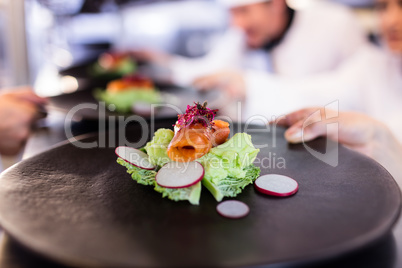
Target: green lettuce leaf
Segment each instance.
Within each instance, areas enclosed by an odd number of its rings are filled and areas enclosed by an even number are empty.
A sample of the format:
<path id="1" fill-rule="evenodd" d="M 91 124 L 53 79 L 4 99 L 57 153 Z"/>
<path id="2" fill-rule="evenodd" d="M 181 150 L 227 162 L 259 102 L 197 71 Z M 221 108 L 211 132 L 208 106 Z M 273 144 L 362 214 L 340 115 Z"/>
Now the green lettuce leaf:
<path id="1" fill-rule="evenodd" d="M 244 188 L 248 185 L 253 183 L 259 176 L 260 172 L 260 168 L 253 165 L 249 165 L 251 166 L 244 168 L 245 173 L 246 173 L 244 178 L 228 177 L 220 180 L 215 183 L 205 177 L 203 178 L 202 183 L 211 193 L 218 202 L 222 201 L 223 197 L 234 197 L 241 193 Z"/>
<path id="2" fill-rule="evenodd" d="M 251 136 L 246 133 L 237 133 L 230 139 L 226 142 L 210 150 L 210 154 L 221 157 L 224 162 L 225 166 L 229 169 L 242 169 L 252 164 L 256 157 L 259 152 L 259 149 L 256 149 L 252 143 Z"/>
<path id="3" fill-rule="evenodd" d="M 111 70 L 107 70 L 102 67 L 98 62 L 96 62 L 91 66 L 90 67 L 88 71 L 91 76 L 96 77 L 102 76 L 118 78 L 123 76 L 126 75 L 134 73 L 137 69 L 137 65 L 135 61 L 129 58 L 126 58 L 120 62 L 116 69 Z"/>
<path id="4" fill-rule="evenodd" d="M 162 187 L 157 184 L 155 184 L 155 191 L 162 193 L 162 197 L 166 197 L 169 199 L 174 201 L 187 200 L 192 204 L 195 205 L 199 205 L 199 202 L 201 194 L 201 182 L 198 182 L 198 183 L 190 187 L 184 188 L 174 189 Z"/>
<path id="5" fill-rule="evenodd" d="M 96 99 L 100 101 L 104 101 L 107 105 L 114 104 L 117 112 L 124 113 L 128 113 L 132 110 L 132 106 L 139 102 L 153 104 L 161 103 L 162 99 L 161 95 L 159 91 L 155 89 L 154 90 L 144 89 L 128 90 L 120 92 L 110 92 L 103 89 L 98 89 L 93 90 L 93 94 Z"/>
<path id="6" fill-rule="evenodd" d="M 225 143 L 214 148 L 212 148 L 208 154 L 197 160 L 204 166 L 205 172 L 202 182 L 205 187 L 210 191 L 218 202 L 222 200 L 225 197 L 234 197 L 242 191 L 244 187 L 252 183 L 259 175 L 260 169 L 252 164 L 258 154 L 259 150 L 254 147 L 251 141 L 251 136 L 245 133 L 238 133 Z"/>
<path id="7" fill-rule="evenodd" d="M 172 130 L 168 129 L 161 128 L 156 131 L 152 140 L 146 144 L 145 149 L 149 157 L 150 162 L 154 165 L 160 166 L 160 167 L 167 163 L 171 161 L 167 154 L 167 148 L 171 140 L 173 139 L 174 133 Z"/>
<path id="8" fill-rule="evenodd" d="M 131 174 L 132 179 L 136 181 L 137 183 L 145 185 L 154 185 L 155 183 L 155 177 L 157 172 L 153 170 L 147 170 L 139 168 L 127 162 L 121 158 L 117 158 L 117 163 L 127 168 L 127 173 Z"/>
<path id="9" fill-rule="evenodd" d="M 132 165 L 119 157 L 116 162 L 118 163 L 126 168 L 128 173 L 130 174 L 133 180 L 140 184 L 146 185 L 150 185 L 154 186 L 154 190 L 162 194 L 162 197 L 166 197 L 171 200 L 176 201 L 188 200 L 192 205 L 198 205 L 200 200 L 201 192 L 201 182 L 200 182 L 193 186 L 185 188 L 174 189 L 162 187 L 157 184 L 155 178 L 157 172 L 153 170 L 145 170 Z"/>
<path id="10" fill-rule="evenodd" d="M 260 169 L 254 165 L 250 165 L 250 166 L 245 168 L 244 170 L 246 173 L 245 178 L 228 177 L 216 183 L 217 188 L 218 188 L 223 195 L 224 196 L 234 197 L 242 191 L 247 185 L 252 184 L 259 175 L 260 173 Z"/>

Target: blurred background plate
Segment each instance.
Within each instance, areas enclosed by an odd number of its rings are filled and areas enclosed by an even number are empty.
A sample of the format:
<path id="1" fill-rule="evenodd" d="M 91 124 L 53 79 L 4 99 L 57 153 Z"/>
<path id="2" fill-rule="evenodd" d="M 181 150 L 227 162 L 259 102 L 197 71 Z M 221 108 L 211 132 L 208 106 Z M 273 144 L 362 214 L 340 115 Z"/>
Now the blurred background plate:
<path id="1" fill-rule="evenodd" d="M 196 101 L 201 102 L 208 101 L 210 107 L 221 109 L 225 101 L 223 93 L 219 91 L 200 92 L 193 88 L 185 88 L 171 85 L 161 84 L 155 86 L 160 90 L 162 97 L 162 103 L 154 111 L 154 119 L 177 118 L 177 114 L 185 112 L 187 105 Z M 122 115 L 127 117 L 135 113 L 125 114 L 121 114 L 111 111 L 104 107 L 99 106 L 99 101 L 95 99 L 93 93 L 96 86 L 90 86 L 92 82 L 89 82 L 88 89 L 80 90 L 67 94 L 62 94 L 57 96 L 49 97 L 49 109 L 55 109 L 67 113 L 80 104 L 85 104 L 78 107 L 74 113 L 74 118 L 89 120 L 97 120 L 111 116 Z M 147 113 L 143 114 L 138 114 L 149 120 L 153 114 Z M 93 103 L 98 105 L 96 109 L 93 108 Z"/>
<path id="2" fill-rule="evenodd" d="M 109 144 L 108 148 L 81 149 L 68 143 L 24 161 L 3 173 L 0 178 L 0 223 L 9 234 L 25 246 L 64 264 L 85 267 L 103 267 L 132 266 L 141 267 L 180 266 L 184 267 L 195 266 L 205 267 L 216 266 L 234 267 L 243 266 L 297 263 L 301 261 L 322 259 L 346 253 L 375 241 L 388 233 L 399 215 L 401 198 L 399 188 L 388 172 L 374 161 L 343 147 L 339 147 L 339 164 L 334 168 L 313 157 L 302 145 L 289 145 L 283 138 L 283 129 L 274 132 L 254 126 L 249 131 L 256 146 L 266 145 L 258 155 L 258 160 L 264 160 L 261 174 L 276 173 L 290 176 L 298 181 L 300 188 L 297 194 L 288 198 L 275 198 L 260 194 L 250 185 L 236 198 L 250 206 L 250 214 L 241 220 L 229 220 L 218 215 L 215 209 L 217 203 L 207 190 L 203 189 L 199 207 L 185 202 L 174 202 L 163 198 L 150 187 L 140 185 L 132 181 L 125 169 L 117 164 L 114 149 L 117 143 Z M 131 126 L 125 130 L 130 142 L 139 141 L 145 130 L 137 126 Z M 326 140 L 320 139 L 306 145 L 321 152 L 325 151 Z M 95 141 L 103 135 L 96 135 L 80 141 L 87 142 Z M 155 127 L 170 127 L 172 122 L 165 121 Z M 233 132 L 242 131 L 238 125 L 233 125 Z"/>

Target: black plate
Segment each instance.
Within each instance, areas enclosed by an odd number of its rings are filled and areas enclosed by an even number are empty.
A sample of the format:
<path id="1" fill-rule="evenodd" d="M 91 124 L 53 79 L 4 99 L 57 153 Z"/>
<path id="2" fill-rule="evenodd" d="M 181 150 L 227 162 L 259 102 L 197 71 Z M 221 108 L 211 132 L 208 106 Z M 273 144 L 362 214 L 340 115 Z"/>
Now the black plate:
<path id="1" fill-rule="evenodd" d="M 375 162 L 343 147 L 339 147 L 339 166 L 332 167 L 315 158 L 301 145 L 289 146 L 283 138 L 283 129 L 274 134 L 268 131 L 255 131 L 251 133 L 255 145 L 268 144 L 258 155 L 259 159 L 266 159 L 266 167 L 271 160 L 271 168 L 262 168 L 262 174 L 275 173 L 287 175 L 297 180 L 300 187 L 298 194 L 288 198 L 275 198 L 260 194 L 250 185 L 236 198 L 248 204 L 251 210 L 247 218 L 232 221 L 219 216 L 215 209 L 217 203 L 204 187 L 199 207 L 185 202 L 174 202 L 163 198 L 150 187 L 139 185 L 132 181 L 126 170 L 115 162 L 114 148 L 79 149 L 72 144 L 67 144 L 26 160 L 6 171 L 0 176 L 0 223 L 14 238 L 30 248 L 53 259 L 70 265 L 111 267 L 122 266 L 138 266 L 142 267 L 173 266 L 224 266 L 229 267 L 285 263 L 329 257 L 356 249 L 379 238 L 390 230 L 398 217 L 401 199 L 398 186 L 386 170 Z M 134 141 L 140 139 L 141 131 L 137 128 L 128 130 L 129 137 Z M 320 139 L 308 144 L 314 148 L 323 151 L 326 140 Z M 284 170 L 278 163 L 284 160 L 286 165 Z M 97 139 L 93 137 L 83 140 L 87 142 Z"/>
<path id="2" fill-rule="evenodd" d="M 105 83 L 108 81 L 121 78 L 121 75 L 113 73 L 95 74 L 93 70 L 95 65 L 97 62 L 99 55 L 98 56 L 89 58 L 59 71 L 60 75 L 65 76 L 72 76 L 76 78 L 93 79 L 100 80 L 99 82 Z M 132 59 L 136 62 L 137 68 L 141 68 L 147 65 L 147 63 Z"/>
<path id="3" fill-rule="evenodd" d="M 139 114 L 143 117 L 149 119 L 153 117 L 156 119 L 177 118 L 177 114 L 185 112 L 187 105 L 191 104 L 195 101 L 201 102 L 208 101 L 210 107 L 221 108 L 223 103 L 225 103 L 223 94 L 218 91 L 199 92 L 192 88 L 186 88 L 170 85 L 161 85 L 157 87 L 160 89 L 162 96 L 162 102 L 156 109 L 155 107 L 153 115 L 149 113 L 145 114 Z M 80 90 L 73 93 L 49 97 L 49 102 L 50 106 L 55 108 L 60 111 L 68 113 L 72 110 L 71 115 L 74 115 L 75 118 L 89 120 L 95 120 L 107 118 L 110 116 L 117 116 L 122 115 L 126 117 L 133 115 L 133 113 L 129 114 L 122 114 L 110 111 L 107 107 L 99 105 L 99 101 L 94 98 L 92 88 L 96 88 L 87 85 L 88 89 Z M 88 107 L 81 104 L 90 104 Z M 76 111 L 72 109 L 76 107 Z"/>
<path id="4" fill-rule="evenodd" d="M 201 92 L 191 87 L 182 87 L 166 81 L 160 73 L 159 69 L 143 62 L 137 62 L 138 68 L 136 73 L 150 78 L 154 82 L 155 87 L 159 89 L 162 95 L 162 105 L 158 108 L 154 110 L 154 119 L 177 118 L 177 113 L 183 113 L 188 105 L 196 101 L 201 102 L 208 101 L 210 107 L 222 108 L 227 102 L 223 93 L 217 90 L 205 92 Z M 67 113 L 80 104 L 86 103 L 89 104 L 99 104 L 99 101 L 94 98 L 93 93 L 94 89 L 99 88 L 106 88 L 109 81 L 120 78 L 120 76 L 108 75 L 91 76 L 89 71 L 96 62 L 97 58 L 93 58 L 60 71 L 60 75 L 65 76 L 72 76 L 77 79 L 79 87 L 77 91 L 69 94 L 65 94 L 49 97 L 50 105 L 54 107 L 58 110 Z M 74 114 L 77 119 L 94 120 L 102 119 L 106 117 L 123 115 L 126 117 L 133 115 L 133 113 L 125 114 L 116 113 L 102 107 L 97 109 L 80 107 Z M 151 119 L 152 115 L 148 114 L 138 114 L 145 118 Z"/>

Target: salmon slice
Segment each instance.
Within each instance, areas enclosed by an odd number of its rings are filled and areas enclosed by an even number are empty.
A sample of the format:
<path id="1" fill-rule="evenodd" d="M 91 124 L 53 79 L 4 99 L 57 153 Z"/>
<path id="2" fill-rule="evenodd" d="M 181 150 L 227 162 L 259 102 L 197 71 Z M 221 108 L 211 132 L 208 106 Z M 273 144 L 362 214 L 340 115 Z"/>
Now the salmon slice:
<path id="1" fill-rule="evenodd" d="M 107 91 L 112 92 L 120 92 L 128 90 L 138 89 L 145 90 L 152 90 L 153 88 L 153 82 L 148 79 L 117 79 L 119 80 L 114 80 L 108 83 L 107 87 Z"/>
<path id="2" fill-rule="evenodd" d="M 212 146 L 216 146 L 225 142 L 227 139 L 230 133 L 229 123 L 219 120 L 215 120 L 212 128 L 206 127 L 199 123 L 194 124 L 187 127 L 182 128 L 176 133 L 168 147 L 167 153 L 169 158 L 178 162 L 189 162 L 199 158 L 208 153 Z"/>
<path id="3" fill-rule="evenodd" d="M 225 143 L 230 133 L 229 123 L 221 120 L 214 120 L 213 123 L 214 123 L 213 128 L 212 140 L 212 144 L 214 147 L 219 145 Z"/>
<path id="4" fill-rule="evenodd" d="M 168 147 L 167 153 L 169 158 L 175 161 L 180 162 L 189 162 L 199 158 L 209 152 L 212 147 L 211 139 L 212 129 L 205 127 L 201 124 L 197 123 L 198 124 L 191 125 L 187 127 L 182 128 L 176 133 Z"/>

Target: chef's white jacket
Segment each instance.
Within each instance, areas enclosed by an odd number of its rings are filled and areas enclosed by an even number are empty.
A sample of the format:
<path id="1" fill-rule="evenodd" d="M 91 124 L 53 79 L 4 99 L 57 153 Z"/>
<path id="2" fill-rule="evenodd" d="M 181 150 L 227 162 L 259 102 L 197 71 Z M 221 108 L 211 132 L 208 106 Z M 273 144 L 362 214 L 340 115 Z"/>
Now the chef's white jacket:
<path id="1" fill-rule="evenodd" d="M 351 110 L 363 112 L 385 123 L 402 142 L 402 63 L 401 58 L 388 52 L 372 46 L 366 46 L 335 70 L 302 78 L 292 78 L 274 75 L 270 75 L 260 71 L 250 71 L 246 73 L 247 96 L 244 105 L 243 121 L 254 115 L 263 115 L 267 117 L 284 115 L 295 110 L 311 106 L 324 106 L 338 101 L 340 110 Z"/>
<path id="2" fill-rule="evenodd" d="M 190 59 L 182 57 L 174 57 L 169 66 L 174 82 L 181 85 L 191 84 L 193 80 L 201 76 L 213 73 L 224 69 L 259 70 L 294 77 L 304 76 L 334 69 L 342 62 L 356 52 L 366 41 L 364 34 L 354 14 L 347 7 L 325 1 L 313 1 L 312 5 L 296 11 L 291 25 L 281 42 L 269 52 L 263 50 L 249 49 L 246 45 L 244 37 L 241 31 L 233 28 L 229 29 L 206 56 L 196 59 Z"/>
<path id="3" fill-rule="evenodd" d="M 268 75 L 264 72 L 250 71 L 246 73 L 247 97 L 244 103 L 242 122 L 257 116 L 257 118 L 265 117 L 267 121 L 272 120 L 272 116 L 277 117 L 299 109 L 314 106 L 324 107 L 328 105 L 332 108 L 338 108 L 342 110 L 352 110 L 362 112 L 384 123 L 392 132 L 395 138 L 386 138 L 379 144 L 373 144 L 374 158 L 386 167 L 402 187 L 402 152 L 401 148 L 402 140 L 402 58 L 387 51 L 367 45 L 336 70 L 307 77 L 291 79 L 274 75 Z"/>

